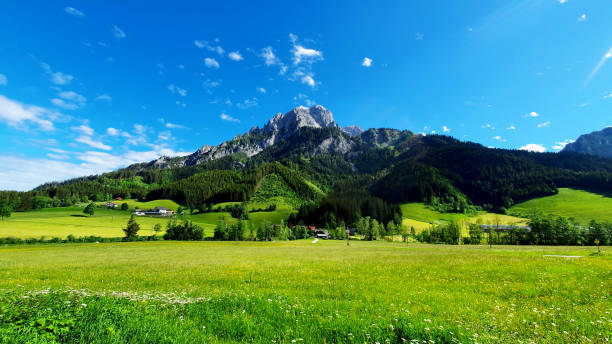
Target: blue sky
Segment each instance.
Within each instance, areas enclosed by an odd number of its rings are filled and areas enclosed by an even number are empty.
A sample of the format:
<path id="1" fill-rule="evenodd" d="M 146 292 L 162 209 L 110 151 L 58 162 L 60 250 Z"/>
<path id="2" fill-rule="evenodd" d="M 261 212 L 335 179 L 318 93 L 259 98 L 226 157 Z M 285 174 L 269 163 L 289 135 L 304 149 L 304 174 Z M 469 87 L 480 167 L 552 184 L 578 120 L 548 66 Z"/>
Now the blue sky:
<path id="1" fill-rule="evenodd" d="M 433 1 L 325 1 L 291 2 L 263 1 L 183 2 L 115 1 L 28 1 L 0 2 L 0 181 L 0 189 L 27 190 L 43 182 L 103 172 L 162 155 L 179 155 L 194 151 L 204 144 L 217 144 L 264 122 L 274 115 L 300 105 L 320 104 L 331 110 L 339 124 L 406 129 L 420 133 L 439 133 L 496 147 L 554 152 L 580 135 L 612 125 L 612 62 L 612 2 L 605 0 Z"/>

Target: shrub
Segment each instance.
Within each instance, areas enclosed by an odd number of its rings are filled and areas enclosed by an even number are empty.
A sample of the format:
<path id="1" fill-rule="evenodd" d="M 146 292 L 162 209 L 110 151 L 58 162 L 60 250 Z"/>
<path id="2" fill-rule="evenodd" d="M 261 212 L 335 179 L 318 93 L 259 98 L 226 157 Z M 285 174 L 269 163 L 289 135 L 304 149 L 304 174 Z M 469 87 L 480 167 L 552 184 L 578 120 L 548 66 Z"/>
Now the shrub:
<path id="1" fill-rule="evenodd" d="M 183 223 L 179 223 L 174 220 L 168 223 L 166 232 L 163 238 L 166 240 L 175 240 L 196 241 L 203 240 L 204 236 L 204 232 L 202 227 L 194 224 L 190 221 L 184 221 Z"/>
<path id="2" fill-rule="evenodd" d="M 122 203 L 121 208 L 121 210 L 126 211 L 130 208 L 129 207 L 127 203 Z"/>

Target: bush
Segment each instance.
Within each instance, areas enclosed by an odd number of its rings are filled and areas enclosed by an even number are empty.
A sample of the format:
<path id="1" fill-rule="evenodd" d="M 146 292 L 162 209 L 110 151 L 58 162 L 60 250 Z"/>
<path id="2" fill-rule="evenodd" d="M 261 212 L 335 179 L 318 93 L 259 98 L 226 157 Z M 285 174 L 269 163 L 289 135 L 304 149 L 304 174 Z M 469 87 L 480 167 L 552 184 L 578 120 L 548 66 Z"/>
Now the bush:
<path id="1" fill-rule="evenodd" d="M 129 207 L 127 203 L 122 203 L 121 208 L 121 210 L 126 211 L 130 208 Z"/>
<path id="2" fill-rule="evenodd" d="M 190 221 L 185 221 L 182 223 L 181 224 L 174 220 L 168 223 L 166 232 L 163 237 L 166 240 L 175 240 L 196 241 L 203 240 L 204 236 L 204 232 L 202 227 L 194 224 Z"/>

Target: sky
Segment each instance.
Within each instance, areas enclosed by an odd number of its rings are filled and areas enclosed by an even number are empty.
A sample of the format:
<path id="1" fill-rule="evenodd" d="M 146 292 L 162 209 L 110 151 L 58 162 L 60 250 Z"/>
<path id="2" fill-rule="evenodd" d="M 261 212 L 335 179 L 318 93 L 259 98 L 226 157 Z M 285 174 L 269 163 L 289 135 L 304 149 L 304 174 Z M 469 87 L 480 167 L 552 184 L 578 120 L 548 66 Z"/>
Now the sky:
<path id="1" fill-rule="evenodd" d="M 186 155 L 206 144 L 218 144 L 297 106 L 322 105 L 332 111 L 338 124 L 404 129 L 419 133 L 448 135 L 490 147 L 555 152 L 582 134 L 612 126 L 612 60 L 612 2 L 608 0 L 428 1 L 221 1 L 34 1 L 0 1 L 0 189 L 28 190 L 42 183 L 105 172 L 162 156 Z"/>

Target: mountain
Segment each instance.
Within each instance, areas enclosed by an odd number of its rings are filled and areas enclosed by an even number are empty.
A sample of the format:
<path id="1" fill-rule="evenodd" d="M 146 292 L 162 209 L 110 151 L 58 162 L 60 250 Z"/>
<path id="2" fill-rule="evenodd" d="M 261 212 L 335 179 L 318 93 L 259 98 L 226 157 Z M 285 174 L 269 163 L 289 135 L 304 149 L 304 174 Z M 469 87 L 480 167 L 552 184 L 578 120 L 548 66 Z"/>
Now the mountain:
<path id="1" fill-rule="evenodd" d="M 280 141 L 289 137 L 301 128 L 340 128 L 334 120 L 332 113 L 320 105 L 309 107 L 298 107 L 284 114 L 279 113 L 272 117 L 262 128 L 254 127 L 247 133 L 238 136 L 217 146 L 205 145 L 192 154 L 184 157 L 175 158 L 161 157 L 149 163 L 135 165 L 131 168 L 145 168 L 149 167 L 162 168 L 173 168 L 197 165 L 228 156 L 234 154 L 242 154 L 249 158 L 276 144 Z M 332 142 L 327 142 L 322 150 L 333 149 Z"/>
<path id="2" fill-rule="evenodd" d="M 598 156 L 606 158 L 612 158 L 612 127 L 607 127 L 605 129 L 582 135 L 574 142 L 569 144 L 564 147 L 563 151 L 569 151 L 576 152 Z"/>
<path id="3" fill-rule="evenodd" d="M 354 125 L 350 129 L 337 125 L 330 110 L 318 105 L 310 108 L 298 107 L 284 114 L 276 114 L 261 128 L 257 127 L 217 146 L 206 145 L 189 156 L 174 158 L 162 157 L 151 162 L 132 165 L 114 172 L 39 186 L 25 197 L 49 197 L 61 200 L 80 198 L 99 199 L 130 196 L 149 200 L 168 198 L 197 210 L 202 204 L 249 201 L 254 198 L 265 179 L 280 182 L 279 187 L 300 198 L 296 203 L 305 207 L 300 213 L 303 219 L 312 219 L 314 213 L 326 220 L 331 214 L 341 215 L 348 224 L 357 215 L 378 214 L 380 220 L 394 219 L 398 209 L 389 205 L 405 202 L 426 202 L 443 211 L 461 212 L 473 211 L 476 207 L 503 210 L 520 201 L 555 194 L 560 186 L 612 193 L 612 160 L 569 151 L 557 153 L 540 153 L 501 149 L 491 149 L 476 143 L 460 141 L 448 136 L 416 134 L 410 131 L 387 128 L 362 130 Z M 32 202 L 24 198 L 22 203 L 26 209 Z"/>

